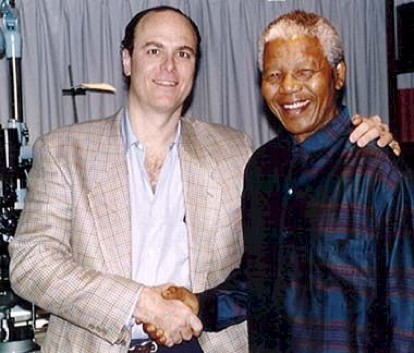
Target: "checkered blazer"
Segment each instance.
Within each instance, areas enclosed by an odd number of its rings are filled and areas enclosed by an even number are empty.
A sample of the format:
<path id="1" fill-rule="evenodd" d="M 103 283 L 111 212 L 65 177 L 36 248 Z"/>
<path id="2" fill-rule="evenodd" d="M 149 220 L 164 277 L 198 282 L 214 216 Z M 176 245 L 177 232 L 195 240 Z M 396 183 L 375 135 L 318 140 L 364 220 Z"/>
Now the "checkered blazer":
<path id="1" fill-rule="evenodd" d="M 125 321 L 132 309 L 141 285 L 131 279 L 131 255 L 130 206 L 127 165 L 120 130 L 121 113 L 109 118 L 77 124 L 59 129 L 39 138 L 34 146 L 34 163 L 28 179 L 28 193 L 15 236 L 9 247 L 11 258 L 10 272 L 12 287 L 17 294 L 51 313 L 48 330 L 41 351 L 51 353 L 94 353 L 127 352 L 131 334 L 125 327 Z M 244 166 L 251 154 L 251 144 L 247 135 L 226 127 L 183 117 L 180 152 L 190 251 L 190 271 L 194 291 L 199 292 L 216 285 L 225 279 L 231 270 L 239 265 L 243 249 L 242 245 L 240 199 L 242 188 Z M 240 353 L 247 352 L 247 333 L 244 323 L 216 333 L 203 333 L 200 342 L 205 352 Z"/>

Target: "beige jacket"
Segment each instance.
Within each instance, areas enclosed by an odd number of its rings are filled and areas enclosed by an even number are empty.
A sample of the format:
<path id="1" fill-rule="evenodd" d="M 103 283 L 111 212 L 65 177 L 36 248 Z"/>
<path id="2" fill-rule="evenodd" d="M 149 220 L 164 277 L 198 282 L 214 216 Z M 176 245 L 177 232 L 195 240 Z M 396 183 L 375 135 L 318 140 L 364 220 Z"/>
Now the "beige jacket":
<path id="1" fill-rule="evenodd" d="M 11 258 L 10 268 L 12 287 L 17 294 L 51 313 L 48 331 L 41 351 L 50 353 L 92 353 L 127 352 L 131 334 L 124 326 L 141 285 L 131 280 L 131 256 L 130 207 L 127 165 L 120 130 L 120 113 L 112 117 L 64 127 L 39 138 L 34 147 L 34 163 L 28 181 L 28 194 L 15 236 L 9 247 Z M 180 153 L 190 248 L 191 278 L 194 292 L 199 292 L 216 285 L 225 279 L 229 272 L 239 264 L 243 248 L 242 243 L 240 202 L 244 167 L 251 154 L 251 143 L 247 135 L 227 127 L 183 118 Z M 247 337 L 245 323 L 215 333 L 203 333 L 199 341 L 206 353 L 247 353 Z"/>

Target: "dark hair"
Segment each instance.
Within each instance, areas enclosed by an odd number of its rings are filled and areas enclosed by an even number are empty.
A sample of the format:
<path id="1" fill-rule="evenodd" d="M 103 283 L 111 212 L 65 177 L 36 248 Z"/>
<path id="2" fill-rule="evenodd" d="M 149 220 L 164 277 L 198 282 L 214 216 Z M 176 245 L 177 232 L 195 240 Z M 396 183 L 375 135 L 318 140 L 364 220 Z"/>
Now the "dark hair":
<path id="1" fill-rule="evenodd" d="M 138 24 L 147 14 L 155 12 L 172 11 L 184 17 L 189 22 L 193 29 L 197 41 L 196 46 L 196 73 L 198 68 L 198 63 L 200 56 L 200 47 L 201 37 L 197 26 L 193 20 L 187 15 L 179 9 L 169 6 L 159 6 L 151 8 L 142 11 L 136 14 L 130 21 L 125 28 L 124 37 L 121 42 L 121 53 L 123 49 L 128 50 L 129 54 L 132 56 L 134 46 L 135 32 L 136 27 Z M 128 88 L 129 88 L 130 84 L 130 76 L 125 76 L 124 74 L 124 78 Z"/>

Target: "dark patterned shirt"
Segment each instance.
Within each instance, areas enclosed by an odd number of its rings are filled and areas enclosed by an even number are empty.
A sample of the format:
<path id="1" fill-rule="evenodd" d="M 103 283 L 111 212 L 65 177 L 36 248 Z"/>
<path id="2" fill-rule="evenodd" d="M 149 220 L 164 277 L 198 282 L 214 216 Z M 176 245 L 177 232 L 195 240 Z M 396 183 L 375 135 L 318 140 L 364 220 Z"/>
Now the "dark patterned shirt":
<path id="1" fill-rule="evenodd" d="M 230 322 L 231 316 L 240 319 L 242 309 L 247 306 L 250 348 L 252 353 L 267 352 L 299 353 L 382 352 L 414 352 L 414 183 L 412 176 L 388 148 L 380 149 L 373 143 L 362 149 L 347 141 L 352 128 L 347 108 L 342 108 L 339 115 L 325 126 L 300 144 L 295 143 L 289 134 L 283 133 L 256 151 L 246 169 L 243 197 L 243 219 L 245 250 L 241 271 L 234 272 L 226 283 L 208 294 L 209 302 L 216 306 L 215 321 Z M 248 295 L 247 303 L 241 299 L 246 283 Z"/>

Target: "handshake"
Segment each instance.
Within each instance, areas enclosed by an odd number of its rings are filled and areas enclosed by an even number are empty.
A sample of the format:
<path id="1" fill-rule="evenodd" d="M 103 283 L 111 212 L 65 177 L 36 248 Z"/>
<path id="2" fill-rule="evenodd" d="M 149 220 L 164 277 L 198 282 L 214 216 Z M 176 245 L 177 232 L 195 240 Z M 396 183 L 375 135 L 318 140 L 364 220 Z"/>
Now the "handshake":
<path id="1" fill-rule="evenodd" d="M 164 345 L 169 347 L 180 343 L 184 340 L 190 340 L 193 336 L 198 337 L 201 333 L 203 327 L 201 322 L 197 316 L 199 309 L 199 305 L 197 297 L 190 291 L 184 287 L 168 284 L 155 287 L 144 287 L 139 298 L 134 314 L 135 319 L 137 323 L 143 323 L 144 329 L 151 339 L 152 339 L 160 345 Z"/>

